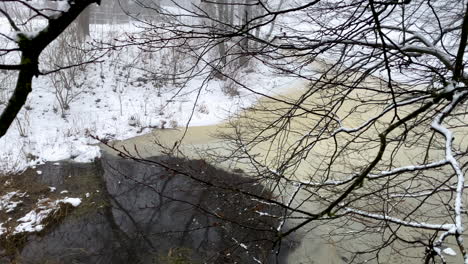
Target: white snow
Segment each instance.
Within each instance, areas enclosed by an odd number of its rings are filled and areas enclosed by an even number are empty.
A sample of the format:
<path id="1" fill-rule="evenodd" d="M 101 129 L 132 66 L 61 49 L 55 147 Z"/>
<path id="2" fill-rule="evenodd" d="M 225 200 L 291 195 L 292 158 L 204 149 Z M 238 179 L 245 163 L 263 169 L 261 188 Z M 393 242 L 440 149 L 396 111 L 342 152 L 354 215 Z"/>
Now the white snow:
<path id="1" fill-rule="evenodd" d="M 17 206 L 23 203 L 22 202 L 21 200 L 14 201 L 12 200 L 14 197 L 19 198 L 23 197 L 27 194 L 25 193 L 20 193 L 16 191 L 17 192 L 10 192 L 0 197 L 0 211 L 4 211 L 7 213 L 14 211 Z"/>
<path id="2" fill-rule="evenodd" d="M 456 85 L 455 87 L 454 83 L 450 83 L 444 87 L 444 91 L 448 93 L 451 92 L 456 89 Z"/>
<path id="3" fill-rule="evenodd" d="M 254 261 L 260 264 L 262 264 L 262 262 L 258 259 L 254 257 L 253 256 Z"/>
<path id="4" fill-rule="evenodd" d="M 32 210 L 22 217 L 16 221 L 20 223 L 15 228 L 12 234 L 27 232 L 37 232 L 41 231 L 45 227 L 42 222 L 51 214 L 56 212 L 60 207 L 61 203 L 71 204 L 74 208 L 81 204 L 81 198 L 72 198 L 66 197 L 63 199 L 52 201 L 47 198 L 38 200 L 37 204 L 37 208 Z"/>
<path id="5" fill-rule="evenodd" d="M 7 229 L 3 227 L 3 223 L 0 223 L 0 236 L 4 235 L 3 234 L 7 232 Z"/>
<path id="6" fill-rule="evenodd" d="M 449 232 L 455 228 L 457 227 L 453 224 L 436 224 L 420 222 L 406 221 L 395 217 L 367 212 L 353 208 L 344 208 L 345 211 L 360 215 L 366 217 L 379 220 L 383 220 L 406 226 L 417 228 L 427 229 L 442 230 L 446 230 Z"/>
<path id="7" fill-rule="evenodd" d="M 453 140 L 453 132 L 447 128 L 442 124 L 444 118 L 450 113 L 461 98 L 468 93 L 467 91 L 460 93 L 455 93 L 453 96 L 453 100 L 436 116 L 431 124 L 432 128 L 443 136 L 445 137 L 445 154 L 446 160 L 450 162 L 451 167 L 457 176 L 457 185 L 454 205 L 455 213 L 455 219 L 456 233 L 461 235 L 457 236 L 458 243 L 463 244 L 463 240 L 462 236 L 464 229 L 462 218 L 463 199 L 464 185 L 465 177 L 460 165 L 453 155 L 453 150 L 452 146 Z"/>
<path id="8" fill-rule="evenodd" d="M 252 61 L 251 67 L 256 69 L 250 72 L 249 68 L 236 72 L 236 77 L 249 88 L 245 89 L 235 84 L 230 84 L 239 90 L 239 96 L 230 96 L 222 92 L 227 82 L 213 78 L 207 82 L 208 73 L 181 84 L 174 85 L 171 80 L 163 82 L 161 88 L 156 88 L 154 80 L 144 71 L 137 68 L 141 65 L 153 69 L 161 66 L 163 54 L 156 54 L 150 59 L 146 54 L 135 48 L 129 47 L 110 54 L 103 59 L 103 63 L 90 65 L 77 78 L 77 82 L 84 84 L 79 88 L 75 88 L 76 96 L 70 103 L 70 109 L 62 111 L 58 102 L 54 86 L 49 76 L 41 76 L 33 80 L 33 91 L 29 96 L 26 105 L 18 115 L 18 122 L 14 123 L 5 136 L 0 139 L 0 172 L 22 171 L 29 166 L 40 164 L 47 161 L 56 161 L 71 159 L 76 162 L 91 162 L 101 155 L 97 140 L 90 137 L 92 135 L 108 140 L 122 140 L 149 132 L 154 128 L 184 127 L 190 119 L 189 126 L 200 126 L 217 124 L 226 120 L 228 116 L 255 103 L 261 95 L 252 93 L 249 89 L 271 95 L 280 94 L 297 83 L 293 78 L 279 75 L 259 61 Z M 132 25 L 122 25 L 118 27 L 95 25 L 91 28 L 91 35 L 97 39 L 104 38 L 108 35 L 117 35 L 138 30 Z M 181 69 L 192 64 L 189 58 L 181 58 L 179 62 Z M 53 66 L 47 64 L 48 59 L 44 59 L 40 69 L 47 70 Z M 196 101 L 198 106 L 193 107 Z M 44 57 L 48 54 L 45 50 Z"/>
<path id="9" fill-rule="evenodd" d="M 16 221 L 20 222 L 20 224 L 16 227 L 14 233 L 33 232 L 37 232 L 41 231 L 44 227 L 41 223 L 53 210 L 54 209 L 45 209 L 38 212 L 37 213 L 34 209 L 21 218 Z"/>
<path id="10" fill-rule="evenodd" d="M 74 150 L 74 152 L 71 152 L 76 154 L 76 157 L 72 159 L 76 162 L 84 163 L 91 162 L 95 160 L 95 158 L 99 158 L 101 155 L 100 149 L 98 146 L 94 146 L 78 145 Z"/>
<path id="11" fill-rule="evenodd" d="M 57 1 L 57 10 L 63 12 L 67 12 L 69 10 L 70 6 L 69 1 L 67 0 L 63 0 L 61 1 Z"/>
<path id="12" fill-rule="evenodd" d="M 256 211 L 254 212 L 258 213 L 260 216 L 264 216 L 277 217 L 266 212 Z"/>
<path id="13" fill-rule="evenodd" d="M 79 198 L 69 198 L 67 197 L 63 199 L 58 201 L 60 203 L 66 203 L 70 204 L 75 207 L 79 206 L 81 203 L 81 199 Z"/>
<path id="14" fill-rule="evenodd" d="M 447 255 L 454 256 L 455 256 L 457 255 L 455 251 L 451 248 L 447 247 L 449 248 L 445 248 L 445 249 L 441 251 Z"/>

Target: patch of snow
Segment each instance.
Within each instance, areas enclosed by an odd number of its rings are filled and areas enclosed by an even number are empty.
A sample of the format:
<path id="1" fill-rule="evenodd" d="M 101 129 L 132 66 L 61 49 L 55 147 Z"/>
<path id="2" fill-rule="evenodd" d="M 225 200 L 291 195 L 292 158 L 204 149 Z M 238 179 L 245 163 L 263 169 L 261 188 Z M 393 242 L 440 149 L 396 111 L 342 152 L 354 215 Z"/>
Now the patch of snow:
<path id="1" fill-rule="evenodd" d="M 50 202 L 50 198 L 42 198 L 44 199 L 39 199 L 37 203 L 37 205 L 41 208 L 43 208 L 45 203 L 49 203 Z"/>
<path id="2" fill-rule="evenodd" d="M 0 223 L 0 236 L 4 235 L 3 234 L 7 232 L 7 229 L 3 227 L 3 223 Z"/>
<path id="3" fill-rule="evenodd" d="M 453 91 L 454 89 L 455 91 L 456 86 L 452 83 L 450 83 L 444 87 L 444 91 L 448 93 Z"/>
<path id="4" fill-rule="evenodd" d="M 444 248 L 446 249 L 442 250 L 443 253 L 447 255 L 454 256 L 456 256 L 457 255 L 455 251 L 451 248 Z"/>
<path id="5" fill-rule="evenodd" d="M 67 197 L 63 199 L 58 201 L 60 203 L 66 203 L 70 204 L 75 207 L 79 206 L 81 203 L 81 199 L 79 198 L 69 198 Z"/>
<path id="6" fill-rule="evenodd" d="M 49 188 L 50 192 L 54 192 L 56 189 L 56 187 L 53 187 L 49 186 Z"/>
<path id="7" fill-rule="evenodd" d="M 268 213 L 267 212 L 255 211 L 257 213 L 261 216 L 266 216 L 275 217 L 275 216 Z"/>
<path id="8" fill-rule="evenodd" d="M 73 160 L 76 162 L 83 163 L 93 162 L 96 158 L 100 158 L 101 156 L 101 152 L 99 147 L 97 146 L 78 145 L 76 150 L 78 154 Z"/>
<path id="9" fill-rule="evenodd" d="M 250 90 L 239 87 L 239 96 L 230 96 L 223 93 L 227 82 L 215 79 L 206 82 L 202 75 L 187 82 L 182 88 L 169 82 L 163 83 L 161 88 L 156 89 L 150 76 L 144 76 L 144 72 L 132 67 L 125 67 L 135 63 L 152 67 L 160 66 L 162 55 L 157 53 L 152 60 L 134 61 L 143 56 L 137 48 L 129 47 L 111 54 L 102 64 L 88 65 L 84 73 L 77 77 L 77 81 L 85 84 L 77 91 L 77 98 L 70 103 L 70 108 L 62 114 L 56 98 L 52 82 L 48 76 L 40 76 L 33 80 L 33 90 L 29 97 L 27 103 L 33 110 L 22 109 L 17 118 L 23 129 L 21 136 L 19 125 L 14 124 L 0 140 L 0 171 L 20 171 L 30 166 L 52 161 L 71 159 L 77 162 L 90 162 L 101 156 L 98 141 L 88 136 L 93 135 L 105 140 L 122 140 L 149 132 L 155 127 L 161 127 L 163 123 L 166 128 L 185 126 L 190 119 L 190 126 L 212 125 L 223 122 L 231 115 L 255 103 L 262 96 L 251 91 L 255 91 L 270 95 L 277 95 L 300 83 L 291 77 L 281 76 L 259 61 L 252 61 L 252 66 L 256 71 L 239 71 L 236 75 Z M 98 39 L 108 34 L 118 35 L 139 30 L 134 25 L 128 24 L 117 28 L 110 25 L 91 25 L 91 36 Z M 200 90 L 197 107 L 192 107 Z M 190 65 L 189 61 L 180 61 L 181 65 Z M 131 117 L 139 122 L 129 122 Z M 40 67 L 45 69 L 47 64 Z M 66 1 L 60 3 L 65 5 Z"/>
<path id="10" fill-rule="evenodd" d="M 20 224 L 15 227 L 13 234 L 19 233 L 30 232 L 38 232 L 44 229 L 43 220 L 47 218 L 51 214 L 57 211 L 60 207 L 60 203 L 65 203 L 70 204 L 75 207 L 79 206 L 81 203 L 81 199 L 77 198 L 71 198 L 67 197 L 61 200 L 51 201 L 50 199 L 46 198 L 38 200 L 37 204 L 37 208 L 32 210 L 22 217 L 17 220 Z"/>
<path id="11" fill-rule="evenodd" d="M 254 257 L 253 256 L 254 261 L 260 264 L 262 264 L 262 262 L 258 259 Z"/>
<path id="12" fill-rule="evenodd" d="M 70 8 L 70 6 L 69 1 L 65 0 L 61 0 L 63 1 L 57 1 L 57 10 L 63 12 L 67 12 Z"/>
<path id="13" fill-rule="evenodd" d="M 22 204 L 22 201 L 10 201 L 10 203 L 4 208 L 6 209 L 5 212 L 8 213 L 12 212 L 18 205 Z"/>
<path id="14" fill-rule="evenodd" d="M 18 197 L 25 197 L 23 196 L 27 193 L 10 192 L 0 197 L 0 210 L 3 210 L 7 213 L 14 211 L 17 206 L 23 203 L 21 202 L 23 201 L 12 201 L 12 200 L 15 196 Z"/>
<path id="15" fill-rule="evenodd" d="M 32 232 L 37 232 L 42 231 L 44 227 L 41 223 L 50 213 L 54 211 L 54 208 L 47 208 L 49 209 L 38 210 L 40 211 L 33 210 L 28 213 L 24 216 L 17 220 L 17 221 L 21 223 L 15 228 L 14 235 L 15 233 Z"/>
<path id="16" fill-rule="evenodd" d="M 39 170 L 35 172 L 38 174 L 39 175 L 43 174 L 42 173 L 42 171 Z"/>
<path id="17" fill-rule="evenodd" d="M 447 232 L 454 232 L 456 229 L 456 225 L 452 224 L 435 224 L 423 222 L 413 221 L 407 221 L 394 217 L 383 214 L 384 215 L 372 213 L 348 207 L 343 209 L 345 209 L 345 211 L 369 218 L 381 220 L 385 220 L 390 222 L 399 224 L 404 226 L 408 226 L 416 228 L 436 229 L 443 230 L 447 230 Z"/>

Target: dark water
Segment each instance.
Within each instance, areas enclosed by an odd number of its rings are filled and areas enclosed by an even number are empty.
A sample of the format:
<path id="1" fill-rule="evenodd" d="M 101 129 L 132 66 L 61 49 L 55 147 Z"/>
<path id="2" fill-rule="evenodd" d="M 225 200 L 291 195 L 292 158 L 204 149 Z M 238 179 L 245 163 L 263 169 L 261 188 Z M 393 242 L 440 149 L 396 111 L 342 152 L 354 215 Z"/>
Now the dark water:
<path id="1" fill-rule="evenodd" d="M 1 263 L 16 261 L 20 263 L 202 263 L 286 263 L 286 257 L 290 250 L 288 241 L 283 241 L 280 251 L 274 249 L 275 231 L 280 221 L 276 218 L 257 213 L 265 212 L 271 215 L 281 215 L 281 209 L 275 206 L 258 202 L 249 195 L 241 194 L 239 190 L 261 196 L 270 196 L 260 184 L 236 174 L 231 174 L 200 161 L 163 157 L 156 157 L 151 160 L 162 163 L 165 168 L 152 163 L 142 163 L 104 155 L 102 159 L 92 164 L 60 163 L 60 165 L 46 164 L 38 168 L 44 173 L 36 176 L 37 180 L 47 185 L 57 187 L 57 191 L 68 190 L 71 197 L 83 197 L 86 192 L 90 193 L 90 198 L 83 198 L 83 203 L 61 222 L 42 235 L 30 235 L 23 249 L 19 249 L 15 257 Z"/>

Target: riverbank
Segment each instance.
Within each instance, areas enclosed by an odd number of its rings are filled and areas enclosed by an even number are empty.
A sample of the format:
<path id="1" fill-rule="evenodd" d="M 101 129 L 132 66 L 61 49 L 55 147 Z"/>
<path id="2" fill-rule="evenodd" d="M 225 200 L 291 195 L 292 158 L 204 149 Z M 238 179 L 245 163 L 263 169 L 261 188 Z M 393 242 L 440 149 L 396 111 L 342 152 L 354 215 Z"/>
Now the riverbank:
<path id="1" fill-rule="evenodd" d="M 14 179 L 34 180 L 34 184 L 24 186 L 25 198 L 14 212 L 19 215 L 28 210 L 31 202 L 40 199 L 52 199 L 55 195 L 65 193 L 82 198 L 83 203 L 74 208 L 68 208 L 57 221 L 44 222 L 44 231 L 23 235 L 20 241 L 10 235 L 10 229 L 2 236 L 2 247 L 9 245 L 8 250 L 3 249 L 0 263 L 69 263 L 76 261 L 83 263 L 157 263 L 206 263 L 283 263 L 293 244 L 284 241 L 279 255 L 272 249 L 277 227 L 280 222 L 281 209 L 230 190 L 230 188 L 240 189 L 258 196 L 269 195 L 262 186 L 237 174 L 232 174 L 213 167 L 201 160 L 185 160 L 166 157 L 150 158 L 155 162 L 164 162 L 166 169 L 144 162 L 136 162 L 105 155 L 100 160 L 89 164 L 63 162 L 59 164 L 49 163 L 28 170 Z M 13 180 L 10 185 L 19 188 L 20 183 Z M 14 214 L 0 211 L 0 217 Z M 33 192 L 32 186 L 39 188 L 40 192 Z M 212 186 L 204 185 L 202 181 L 209 181 Z M 196 181 L 186 175 L 197 177 Z M 11 218 L 8 223 L 16 221 Z"/>

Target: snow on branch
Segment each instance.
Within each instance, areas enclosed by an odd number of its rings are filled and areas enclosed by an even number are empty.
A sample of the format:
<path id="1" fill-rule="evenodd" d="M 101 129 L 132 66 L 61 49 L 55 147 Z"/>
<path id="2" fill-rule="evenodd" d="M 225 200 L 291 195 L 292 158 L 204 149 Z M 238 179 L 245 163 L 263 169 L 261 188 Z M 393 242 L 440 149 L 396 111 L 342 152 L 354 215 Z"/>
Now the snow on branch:
<path id="1" fill-rule="evenodd" d="M 455 224 L 433 224 L 421 222 L 411 221 L 407 221 L 394 217 L 386 215 L 371 213 L 364 211 L 348 207 L 344 208 L 346 212 L 369 218 L 377 220 L 383 220 L 392 223 L 409 227 L 417 228 L 434 230 L 447 231 L 453 230 Z"/>
<path id="2" fill-rule="evenodd" d="M 457 184 L 455 202 L 454 209 L 455 207 L 455 228 L 454 233 L 456 237 L 459 246 L 463 254 L 466 263 L 468 263 L 468 257 L 464 248 L 462 235 L 464 230 L 463 222 L 462 221 L 463 202 L 464 180 L 465 182 L 464 174 L 458 162 L 454 157 L 452 149 L 453 136 L 453 132 L 448 129 L 442 125 L 444 118 L 448 116 L 453 110 L 459 102 L 460 103 L 468 94 L 467 90 L 463 92 L 455 92 L 452 100 L 434 119 L 431 125 L 433 129 L 445 137 L 445 153 L 446 159 L 450 164 L 457 176 Z"/>

